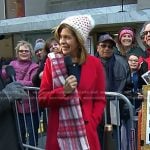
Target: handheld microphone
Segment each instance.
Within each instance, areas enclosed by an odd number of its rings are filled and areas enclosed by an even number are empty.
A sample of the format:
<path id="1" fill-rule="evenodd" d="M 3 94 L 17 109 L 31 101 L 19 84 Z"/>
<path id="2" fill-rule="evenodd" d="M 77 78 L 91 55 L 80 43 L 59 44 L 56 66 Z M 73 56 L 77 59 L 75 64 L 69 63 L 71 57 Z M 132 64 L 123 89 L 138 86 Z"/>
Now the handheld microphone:
<path id="1" fill-rule="evenodd" d="M 64 57 L 64 62 L 67 69 L 68 75 L 69 76 L 70 75 L 74 75 L 72 71 L 71 72 L 71 68 L 73 65 L 72 61 L 71 56 L 68 55 Z"/>
<path id="2" fill-rule="evenodd" d="M 68 55 L 64 57 L 64 62 L 66 66 L 68 74 L 68 76 L 73 75 L 76 77 L 78 83 L 79 83 L 81 70 L 81 66 L 76 65 L 78 64 L 75 65 L 73 64 L 71 56 Z"/>
<path id="3" fill-rule="evenodd" d="M 8 67 L 7 65 L 5 69 L 7 74 L 12 80 L 12 81 L 16 81 L 15 77 L 16 75 L 16 73 L 13 67 L 14 66 L 8 65 Z"/>

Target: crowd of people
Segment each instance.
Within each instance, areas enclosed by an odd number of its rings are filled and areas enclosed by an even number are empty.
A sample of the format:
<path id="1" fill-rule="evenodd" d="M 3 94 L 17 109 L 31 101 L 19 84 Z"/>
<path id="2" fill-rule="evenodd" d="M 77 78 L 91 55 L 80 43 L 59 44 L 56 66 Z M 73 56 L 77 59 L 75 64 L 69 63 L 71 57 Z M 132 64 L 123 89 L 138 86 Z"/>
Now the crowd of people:
<path id="1" fill-rule="evenodd" d="M 119 30 L 117 40 L 114 40 L 110 33 L 104 33 L 99 35 L 96 47 L 96 52 L 95 56 L 91 56 L 86 49 L 85 44 L 90 32 L 94 27 L 94 19 L 89 15 L 79 15 L 66 18 L 54 29 L 54 37 L 46 40 L 40 39 L 36 39 L 34 47 L 28 42 L 23 40 L 18 42 L 15 49 L 16 51 L 16 59 L 8 63 L 15 69 L 15 81 L 8 75 L 4 68 L 2 69 L 0 79 L 1 92 L 0 111 L 0 116 L 4 119 L 0 126 L 0 130 L 5 135 L 0 137 L 0 149 L 13 149 L 17 150 L 22 149 L 21 141 L 25 144 L 27 139 L 26 132 L 28 132 L 29 138 L 29 145 L 34 146 L 38 146 L 38 137 L 39 119 L 34 97 L 31 92 L 32 100 L 30 105 L 27 100 L 27 95 L 22 86 L 32 86 L 39 87 L 38 100 L 40 108 L 40 113 L 43 112 L 43 127 L 45 132 L 47 132 L 46 149 L 61 150 L 71 149 L 84 150 L 104 150 L 103 144 L 104 122 L 103 123 L 104 115 L 104 109 L 107 108 L 107 120 L 111 125 L 111 119 L 110 115 L 111 109 L 111 99 L 105 95 L 105 91 L 110 92 L 116 92 L 126 95 L 132 104 L 134 111 L 134 115 L 138 115 L 144 97 L 142 93 L 142 85 L 146 84 L 141 76 L 150 69 L 150 21 L 144 24 L 140 34 L 145 50 L 141 49 L 137 44 L 135 30 L 130 27 L 124 27 Z M 129 142 L 129 113 L 125 103 L 120 101 L 119 105 L 120 113 L 121 127 L 125 127 L 126 132 L 120 132 L 121 138 L 121 150 L 129 150 L 130 145 Z M 17 135 L 17 129 L 14 119 L 15 121 L 15 115 L 13 109 L 15 100 L 17 100 L 21 138 Z M 6 143 L 8 135 L 5 129 L 10 129 L 11 139 L 13 139 L 8 146 Z M 48 108 L 48 121 L 47 123 L 45 112 L 45 108 Z M 31 120 L 33 120 L 34 131 L 35 135 L 33 135 Z M 24 121 L 25 116 L 27 131 L 25 130 Z M 36 57 L 36 63 L 32 59 L 34 54 Z M 25 105 L 24 110 L 22 110 L 22 103 Z M 7 84 L 2 80 L 7 80 Z M 116 136 L 114 136 L 117 145 Z M 32 112 L 29 111 L 31 106 Z"/>

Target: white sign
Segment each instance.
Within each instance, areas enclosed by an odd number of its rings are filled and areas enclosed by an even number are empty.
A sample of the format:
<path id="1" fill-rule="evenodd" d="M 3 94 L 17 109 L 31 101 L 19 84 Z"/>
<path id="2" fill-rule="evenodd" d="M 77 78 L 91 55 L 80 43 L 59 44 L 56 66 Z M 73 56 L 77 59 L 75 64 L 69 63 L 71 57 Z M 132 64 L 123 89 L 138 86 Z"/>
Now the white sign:
<path id="1" fill-rule="evenodd" d="M 146 122 L 147 120 L 146 125 L 146 144 L 150 144 L 150 91 L 148 91 L 147 94 L 147 115 Z"/>

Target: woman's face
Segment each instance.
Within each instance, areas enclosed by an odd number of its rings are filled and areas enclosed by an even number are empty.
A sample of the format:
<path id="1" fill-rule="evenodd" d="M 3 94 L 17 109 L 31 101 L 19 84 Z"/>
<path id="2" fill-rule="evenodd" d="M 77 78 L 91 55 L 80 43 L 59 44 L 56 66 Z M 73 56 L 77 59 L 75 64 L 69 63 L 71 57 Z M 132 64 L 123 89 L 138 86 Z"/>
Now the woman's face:
<path id="1" fill-rule="evenodd" d="M 64 55 L 68 55 L 68 54 L 74 57 L 76 57 L 78 52 L 78 46 L 79 48 L 78 44 L 79 45 L 76 38 L 73 34 L 72 31 L 71 31 L 67 28 L 63 28 L 61 32 L 60 33 L 60 39 L 59 43 L 60 41 L 60 46 L 61 50 Z"/>
<path id="2" fill-rule="evenodd" d="M 27 60 L 30 60 L 31 58 L 31 52 L 28 46 L 23 45 L 19 47 L 18 54 L 18 59 L 21 60 L 25 60 L 23 61 Z"/>
<path id="3" fill-rule="evenodd" d="M 126 33 L 127 34 L 123 34 L 123 36 L 121 38 L 121 44 L 125 47 L 131 47 L 132 45 L 133 38 L 132 37 L 130 34 Z"/>
<path id="4" fill-rule="evenodd" d="M 45 49 L 40 49 L 36 51 L 35 54 L 37 58 L 39 61 L 43 59 L 43 58 L 46 54 L 44 50 Z"/>
<path id="5" fill-rule="evenodd" d="M 50 47 L 50 52 L 52 52 L 59 53 L 60 51 L 60 46 L 58 42 L 54 40 L 54 41 L 51 42 Z"/>
<path id="6" fill-rule="evenodd" d="M 97 49 L 97 50 L 99 54 L 102 58 L 111 58 L 114 52 L 113 51 L 113 43 L 110 41 L 104 41 L 106 42 L 102 42 L 98 44 Z"/>
<path id="7" fill-rule="evenodd" d="M 130 69 L 134 71 L 135 70 L 137 70 L 139 65 L 138 60 L 139 60 L 137 56 L 133 55 L 132 55 L 128 58 L 128 62 Z"/>

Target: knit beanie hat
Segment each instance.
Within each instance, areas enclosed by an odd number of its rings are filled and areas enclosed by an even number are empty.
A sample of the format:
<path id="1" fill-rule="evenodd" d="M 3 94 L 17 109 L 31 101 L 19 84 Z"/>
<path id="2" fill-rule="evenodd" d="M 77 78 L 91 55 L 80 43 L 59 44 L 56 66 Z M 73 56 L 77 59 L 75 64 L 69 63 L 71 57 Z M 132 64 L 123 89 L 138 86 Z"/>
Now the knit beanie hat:
<path id="1" fill-rule="evenodd" d="M 86 42 L 87 39 L 90 31 L 92 30 L 95 24 L 94 20 L 93 19 L 90 15 L 79 15 L 75 16 L 71 16 L 63 20 L 60 24 L 60 25 L 63 24 L 67 24 L 75 29 L 81 36 L 84 42 Z"/>
<path id="2" fill-rule="evenodd" d="M 124 34 L 129 34 L 133 37 L 131 38 L 134 39 L 134 33 L 132 28 L 128 27 L 123 27 L 120 31 L 118 35 L 119 37 L 120 42 L 122 37 Z"/>
<path id="3" fill-rule="evenodd" d="M 35 52 L 40 49 L 43 49 L 45 45 L 45 41 L 42 39 L 37 39 L 35 43 L 34 50 Z"/>

